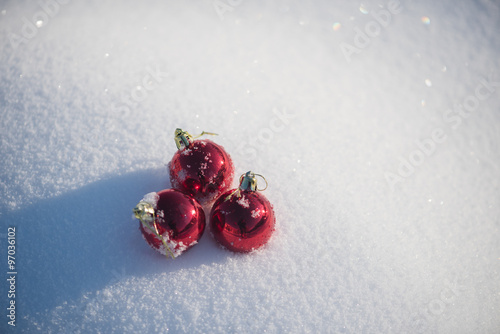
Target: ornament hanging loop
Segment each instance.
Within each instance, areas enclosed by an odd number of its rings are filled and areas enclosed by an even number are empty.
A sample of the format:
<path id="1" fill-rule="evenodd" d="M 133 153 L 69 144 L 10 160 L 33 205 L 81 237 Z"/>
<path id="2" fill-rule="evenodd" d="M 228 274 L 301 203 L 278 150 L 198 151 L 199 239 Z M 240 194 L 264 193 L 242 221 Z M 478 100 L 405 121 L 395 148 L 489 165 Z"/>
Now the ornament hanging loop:
<path id="1" fill-rule="evenodd" d="M 213 133 L 204 131 L 202 131 L 202 133 L 197 136 L 193 137 L 193 139 L 199 138 L 200 137 L 204 135 L 217 135 L 215 136 L 219 135 L 217 133 Z"/>
<path id="2" fill-rule="evenodd" d="M 166 250 L 165 257 L 166 255 L 167 259 L 169 254 L 174 260 L 175 258 L 173 252 L 167 244 L 165 240 L 159 232 L 157 226 L 154 207 L 149 203 L 145 201 L 141 201 L 133 210 L 135 216 L 141 223 L 145 227 L 153 233 L 161 240 Z"/>
<path id="3" fill-rule="evenodd" d="M 153 206 L 149 203 L 141 200 L 133 210 L 134 216 L 142 222 L 140 223 L 151 223 L 155 221 L 155 214 Z"/>
<path id="4" fill-rule="evenodd" d="M 264 181 L 266 184 L 266 186 L 262 189 L 258 189 L 258 188 L 255 190 L 259 191 L 263 191 L 267 189 L 268 187 L 268 183 L 266 179 L 263 175 L 259 174 L 254 173 L 256 174 L 254 175 L 261 177 Z"/>
<path id="5" fill-rule="evenodd" d="M 198 136 L 194 136 L 190 134 L 190 133 L 179 128 L 178 127 L 175 131 L 174 136 L 174 140 L 178 149 L 180 150 L 182 148 L 182 144 L 184 147 L 189 147 L 190 144 L 192 140 L 200 137 L 204 135 L 217 135 L 219 134 L 204 131 L 200 134 Z"/>
<path id="6" fill-rule="evenodd" d="M 241 175 L 240 180 L 240 185 L 239 189 L 243 190 L 256 191 L 262 191 L 268 188 L 268 183 L 264 176 L 260 174 L 254 173 L 250 171 L 246 173 Z M 266 187 L 262 189 L 259 189 L 257 185 L 257 181 L 256 176 L 260 176 L 264 181 L 266 183 Z"/>

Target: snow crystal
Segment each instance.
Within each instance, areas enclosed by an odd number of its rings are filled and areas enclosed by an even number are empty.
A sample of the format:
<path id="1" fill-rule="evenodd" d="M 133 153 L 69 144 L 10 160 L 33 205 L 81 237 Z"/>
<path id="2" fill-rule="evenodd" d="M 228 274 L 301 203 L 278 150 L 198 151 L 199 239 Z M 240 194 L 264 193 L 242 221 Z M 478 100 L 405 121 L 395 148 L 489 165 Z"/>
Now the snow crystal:
<path id="1" fill-rule="evenodd" d="M 158 219 L 159 217 L 159 222 L 164 222 L 164 210 L 157 210 L 156 212 Z"/>
<path id="2" fill-rule="evenodd" d="M 253 218 L 257 218 L 261 216 L 260 209 L 255 209 L 257 210 L 252 210 L 251 213 L 251 217 Z"/>
<path id="3" fill-rule="evenodd" d="M 158 200 L 159 200 L 159 195 L 155 192 L 150 192 L 143 196 L 143 197 L 142 201 L 146 202 L 152 205 L 154 209 L 156 209 Z"/>
<path id="4" fill-rule="evenodd" d="M 188 175 L 187 171 L 183 170 L 181 170 L 178 172 L 178 176 L 177 179 L 171 181 L 174 182 L 175 180 L 175 182 L 179 181 L 178 182 L 182 183 L 187 179 L 189 175 Z M 177 184 L 173 184 L 175 188 L 176 185 Z"/>
<path id="5" fill-rule="evenodd" d="M 187 249 L 193 245 L 197 244 L 199 242 L 194 240 L 187 244 L 181 241 L 179 242 L 173 240 L 168 232 L 166 232 L 161 235 L 169 249 L 168 251 L 162 241 L 158 244 L 158 248 L 153 248 L 158 252 L 163 255 L 169 255 L 166 257 L 170 257 L 170 253 L 177 257 L 184 253 Z M 154 233 L 150 230 L 146 228 L 144 230 L 147 234 L 156 239 L 159 240 Z M 148 240 L 143 236 L 146 241 Z"/>
<path id="6" fill-rule="evenodd" d="M 249 200 L 244 196 L 246 195 L 241 195 L 241 196 L 236 202 L 240 205 L 245 208 L 249 208 L 250 207 L 249 202 Z"/>

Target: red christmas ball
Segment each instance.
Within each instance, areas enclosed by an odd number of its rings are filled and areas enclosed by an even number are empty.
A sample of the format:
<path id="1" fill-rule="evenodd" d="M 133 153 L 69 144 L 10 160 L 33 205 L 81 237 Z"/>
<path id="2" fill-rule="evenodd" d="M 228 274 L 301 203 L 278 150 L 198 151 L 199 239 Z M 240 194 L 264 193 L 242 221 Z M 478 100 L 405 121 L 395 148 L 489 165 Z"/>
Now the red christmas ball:
<path id="1" fill-rule="evenodd" d="M 187 132 L 177 129 L 176 132 L 176 141 L 178 150 L 174 155 L 169 165 L 169 170 L 170 178 L 173 188 L 178 189 L 190 195 L 203 203 L 211 202 L 230 187 L 234 176 L 234 169 L 232 161 L 228 153 L 219 145 L 209 140 L 194 140 Z"/>
<path id="2" fill-rule="evenodd" d="M 224 247 L 232 251 L 239 252 L 249 252 L 261 247 L 268 242 L 275 229 L 275 218 L 272 206 L 265 196 L 258 192 L 255 180 L 255 174 L 248 172 L 245 176 L 241 178 L 241 183 L 238 189 L 231 190 L 223 194 L 217 199 L 212 208 L 210 215 L 210 225 L 211 231 L 215 239 Z"/>
<path id="3" fill-rule="evenodd" d="M 178 190 L 172 189 L 169 189 L 154 193 L 147 194 L 134 210 L 135 216 L 141 220 L 139 228 L 146 242 L 154 249 L 167 256 L 176 257 L 196 244 L 203 234 L 205 227 L 205 214 L 200 204 L 194 199 Z"/>

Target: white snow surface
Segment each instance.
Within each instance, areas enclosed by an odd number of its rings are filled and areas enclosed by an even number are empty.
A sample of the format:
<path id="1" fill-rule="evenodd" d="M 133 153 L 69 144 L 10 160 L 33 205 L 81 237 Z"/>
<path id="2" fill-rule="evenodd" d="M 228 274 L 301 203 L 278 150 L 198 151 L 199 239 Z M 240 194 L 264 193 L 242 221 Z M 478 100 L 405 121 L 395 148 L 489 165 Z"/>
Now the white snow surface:
<path id="1" fill-rule="evenodd" d="M 3 1 L 0 5 L 0 254 L 4 279 L 7 275 L 7 226 L 16 226 L 16 328 L 7 324 L 8 288 L 5 279 L 1 286 L 0 332 L 89 333 L 309 333 L 498 333 L 500 329 L 500 113 L 500 2 L 493 0 L 459 1 L 401 1 L 399 7 L 388 1 L 172 1 Z M 207 130 L 220 134 L 210 138 L 225 148 L 234 160 L 236 177 L 250 169 L 265 176 L 270 185 L 264 193 L 273 205 L 277 220 L 276 232 L 266 247 L 250 254 L 235 254 L 219 247 L 207 231 L 197 245 L 175 260 L 168 260 L 145 244 L 131 211 L 144 194 L 171 187 L 166 166 L 176 149 L 172 134 L 179 127 L 195 135 Z"/>
<path id="2" fill-rule="evenodd" d="M 142 200 L 141 201 L 151 204 L 154 209 L 156 209 L 159 198 L 159 196 L 157 192 L 151 192 L 149 193 L 144 195 Z M 159 210 L 161 211 L 161 214 L 163 214 L 163 211 Z"/>

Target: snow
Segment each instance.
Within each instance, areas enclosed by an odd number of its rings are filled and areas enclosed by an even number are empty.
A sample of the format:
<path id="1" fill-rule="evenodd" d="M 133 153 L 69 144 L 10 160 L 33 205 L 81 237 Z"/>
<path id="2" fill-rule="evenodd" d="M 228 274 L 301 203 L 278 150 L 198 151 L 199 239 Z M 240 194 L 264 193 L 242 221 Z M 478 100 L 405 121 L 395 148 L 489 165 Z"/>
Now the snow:
<path id="1" fill-rule="evenodd" d="M 246 196 L 242 195 L 241 196 L 236 202 L 241 206 L 245 208 L 249 208 L 250 207 L 249 200 L 244 197 Z"/>
<path id="2" fill-rule="evenodd" d="M 157 204 L 159 199 L 159 195 L 155 192 L 151 192 L 144 195 L 142 200 L 140 201 L 142 202 L 150 203 L 155 210 L 157 208 Z M 158 210 L 162 212 L 164 211 L 160 210 Z"/>
<path id="3" fill-rule="evenodd" d="M 257 210 L 252 210 L 251 212 L 251 216 L 252 218 L 256 218 L 260 217 L 261 213 L 260 215 L 260 209 L 255 209 Z"/>
<path id="4" fill-rule="evenodd" d="M 2 312 L 0 332 L 101 333 L 173 332 L 181 333 L 497 333 L 500 326 L 500 215 L 499 200 L 500 126 L 500 4 L 496 1 L 326 1 L 149 1 L 145 3 L 47 0 L 0 3 L 0 194 L 0 256 L 7 277 L 7 227 L 16 226 L 16 329 L 7 324 L 8 284 L 0 285 Z M 197 135 L 204 130 L 220 134 L 210 139 L 224 147 L 234 160 L 236 176 L 249 170 L 264 175 L 270 186 L 263 192 L 275 209 L 277 229 L 267 246 L 250 254 L 235 254 L 219 247 L 207 231 L 197 245 L 174 260 L 169 260 L 146 245 L 130 212 L 145 194 L 171 187 L 166 166 L 176 150 L 173 134 L 178 127 Z"/>
<path id="5" fill-rule="evenodd" d="M 195 240 L 187 245 L 182 242 L 183 241 L 178 242 L 172 239 L 170 233 L 166 233 L 162 234 L 163 240 L 159 239 L 153 231 L 152 227 L 148 228 L 147 227 L 143 230 L 151 237 L 149 238 L 154 238 L 160 242 L 157 247 L 149 245 L 165 257 L 169 258 L 171 254 L 174 257 L 178 257 L 190 247 L 199 243 Z M 145 235 L 143 233 L 143 238 L 146 243 L 148 242 Z M 163 211 L 161 211 L 161 216 L 163 216 Z M 169 248 L 168 252 L 165 245 Z M 166 243 L 164 245 L 163 241 Z"/>

